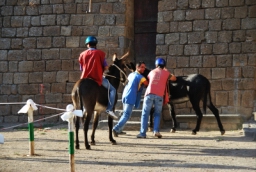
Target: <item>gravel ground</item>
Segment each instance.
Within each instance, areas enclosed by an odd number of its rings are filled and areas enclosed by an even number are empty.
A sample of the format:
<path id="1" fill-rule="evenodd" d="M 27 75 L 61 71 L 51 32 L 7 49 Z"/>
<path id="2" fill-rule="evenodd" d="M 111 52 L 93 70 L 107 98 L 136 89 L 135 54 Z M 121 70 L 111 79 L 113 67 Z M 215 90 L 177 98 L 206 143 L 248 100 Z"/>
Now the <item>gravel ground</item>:
<path id="1" fill-rule="evenodd" d="M 232 131 L 226 131 L 225 135 L 221 136 L 219 131 L 201 131 L 196 135 L 191 135 L 191 131 L 178 131 L 175 133 L 170 133 L 168 128 L 161 131 L 163 138 L 160 139 L 152 137 L 151 131 L 147 133 L 148 135 L 146 139 L 136 139 L 137 131 L 126 131 L 127 135 L 121 135 L 116 138 L 117 145 L 113 145 L 108 141 L 108 130 L 96 130 L 96 145 L 92 146 L 92 150 L 86 150 L 83 141 L 83 132 L 80 128 L 80 150 L 75 150 L 75 172 L 94 171 L 118 171 L 139 171 L 170 171 L 174 172 L 179 171 L 222 172 L 237 171 L 241 172 L 256 171 L 256 142 L 248 137 L 244 137 L 242 130 Z M 23 172 L 27 171 L 50 172 L 59 172 L 70 171 L 68 145 L 68 136 L 67 125 L 60 125 L 44 129 L 35 129 L 35 156 L 28 156 L 29 152 L 28 131 L 25 129 L 18 129 L 0 130 L 0 132 L 5 138 L 5 143 L 0 145 L 0 172 Z M 89 135 L 92 133 L 90 129 Z"/>

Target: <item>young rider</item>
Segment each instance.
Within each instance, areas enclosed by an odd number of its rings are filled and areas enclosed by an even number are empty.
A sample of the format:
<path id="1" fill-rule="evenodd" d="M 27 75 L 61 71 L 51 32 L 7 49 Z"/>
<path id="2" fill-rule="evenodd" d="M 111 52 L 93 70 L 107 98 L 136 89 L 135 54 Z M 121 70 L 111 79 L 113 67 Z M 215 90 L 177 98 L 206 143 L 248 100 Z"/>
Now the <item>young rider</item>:
<path id="1" fill-rule="evenodd" d="M 82 52 L 79 57 L 80 69 L 82 71 L 81 78 L 90 78 L 94 80 L 99 86 L 103 85 L 105 88 L 110 89 L 109 91 L 110 95 L 109 96 L 110 100 L 108 101 L 108 105 L 106 111 L 110 117 L 116 119 L 118 118 L 113 111 L 113 108 L 116 94 L 116 90 L 108 81 L 108 80 L 103 77 L 103 74 L 104 70 L 108 70 L 109 65 L 108 67 L 106 60 L 105 59 L 105 53 L 102 51 L 96 48 L 96 46 L 98 42 L 95 36 L 88 36 L 85 41 L 85 45 L 86 44 L 88 49 Z"/>

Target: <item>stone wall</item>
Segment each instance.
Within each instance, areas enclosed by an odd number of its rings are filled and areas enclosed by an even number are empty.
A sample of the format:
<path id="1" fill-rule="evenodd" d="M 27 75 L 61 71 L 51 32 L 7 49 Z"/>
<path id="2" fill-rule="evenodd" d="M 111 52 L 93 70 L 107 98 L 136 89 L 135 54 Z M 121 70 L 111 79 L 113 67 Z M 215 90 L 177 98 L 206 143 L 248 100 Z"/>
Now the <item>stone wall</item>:
<path id="1" fill-rule="evenodd" d="M 123 54 L 130 42 L 128 36 L 131 40 L 133 26 L 126 27 L 127 14 L 126 16 L 126 5 L 130 2 L 115 0 L 93 0 L 91 12 L 89 12 L 89 0 L 0 0 L 0 10 L 1 12 L 0 21 L 0 102 L 25 102 L 29 98 L 33 100 L 38 104 L 42 104 L 50 107 L 65 108 L 71 101 L 70 93 L 73 86 L 80 76 L 79 65 L 77 60 L 80 53 L 85 50 L 84 39 L 91 34 L 98 37 L 98 47 L 107 53 L 107 60 L 110 65 L 112 58 L 112 54 L 116 53 L 119 57 Z M 27 116 L 16 114 L 23 105 L 0 105 L 0 122 L 27 122 Z M 59 113 L 58 111 L 42 108 L 35 114 L 35 119 L 43 117 L 50 114 Z M 58 117 L 46 121 L 59 121 Z"/>
<path id="2" fill-rule="evenodd" d="M 211 90 L 213 103 L 218 107 L 221 114 L 239 114 L 243 115 L 247 118 L 251 117 L 252 112 L 256 110 L 256 98 L 255 94 L 256 86 L 256 74 L 255 70 L 256 62 L 256 0 L 160 0 L 158 7 L 159 11 L 158 15 L 157 38 L 156 42 L 157 46 L 156 55 L 166 58 L 167 62 L 167 66 L 175 75 L 180 76 L 194 73 L 198 73 L 202 74 L 208 78 L 212 85 Z M 194 112 L 191 108 L 191 103 L 179 104 L 177 114 L 189 114 Z"/>

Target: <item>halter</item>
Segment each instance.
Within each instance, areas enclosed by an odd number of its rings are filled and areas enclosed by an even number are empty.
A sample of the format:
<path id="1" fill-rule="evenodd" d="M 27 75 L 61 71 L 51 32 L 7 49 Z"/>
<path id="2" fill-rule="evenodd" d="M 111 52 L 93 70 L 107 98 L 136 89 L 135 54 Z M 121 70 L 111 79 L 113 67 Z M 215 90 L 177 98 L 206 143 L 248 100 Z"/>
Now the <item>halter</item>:
<path id="1" fill-rule="evenodd" d="M 125 82 L 124 80 L 123 85 L 126 85 L 128 81 L 127 75 L 125 74 L 123 70 L 118 67 L 117 65 L 113 64 L 111 65 L 114 66 L 125 76 Z M 110 75 L 103 73 L 103 75 L 117 79 L 120 79 L 118 80 L 123 81 L 124 79 L 122 77 L 118 78 L 116 76 Z"/>

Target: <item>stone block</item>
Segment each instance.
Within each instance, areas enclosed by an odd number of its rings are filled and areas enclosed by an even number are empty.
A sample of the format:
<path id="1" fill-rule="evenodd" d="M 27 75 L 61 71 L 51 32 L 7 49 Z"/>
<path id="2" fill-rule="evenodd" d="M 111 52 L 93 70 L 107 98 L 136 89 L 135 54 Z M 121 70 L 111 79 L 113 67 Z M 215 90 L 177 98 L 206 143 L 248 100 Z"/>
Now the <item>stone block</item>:
<path id="1" fill-rule="evenodd" d="M 18 62 L 16 61 L 9 61 L 9 66 L 8 64 L 9 72 L 17 72 L 18 70 Z"/>
<path id="2" fill-rule="evenodd" d="M 46 93 L 45 95 L 45 99 L 46 103 L 57 103 L 62 102 L 62 94 L 60 93 L 53 93 L 55 94 L 51 93 Z"/>
<path id="3" fill-rule="evenodd" d="M 39 90 L 38 91 L 38 87 L 39 89 L 38 84 L 19 84 L 18 86 L 18 90 L 19 94 L 23 95 L 25 94 L 29 95 L 38 94 Z"/>
<path id="4" fill-rule="evenodd" d="M 75 14 L 76 12 L 76 3 L 71 3 L 69 4 L 64 4 L 64 13 L 67 14 Z"/>
<path id="5" fill-rule="evenodd" d="M 56 72 L 43 72 L 43 82 L 46 83 L 52 83 L 56 82 Z"/>
<path id="6" fill-rule="evenodd" d="M 60 83 L 52 83 L 51 88 L 51 93 L 65 93 L 66 91 L 66 83 L 64 82 Z"/>
<path id="7" fill-rule="evenodd" d="M 97 26 L 84 26 L 83 29 L 83 34 L 86 35 L 97 35 L 99 27 Z M 110 28 L 111 30 L 111 27 Z M 99 42 L 100 44 L 100 41 Z"/>
<path id="8" fill-rule="evenodd" d="M 167 64 L 166 65 L 167 69 L 176 68 L 176 60 L 177 60 L 176 56 L 172 57 L 174 56 L 167 56 L 167 57 L 166 61 L 167 59 Z"/>
<path id="9" fill-rule="evenodd" d="M 208 20 L 197 20 L 193 21 L 193 31 L 204 31 L 208 30 Z"/>
<path id="10" fill-rule="evenodd" d="M 34 64 L 34 69 L 33 67 L 34 71 L 40 72 L 45 71 L 45 61 L 35 61 Z"/>
<path id="11" fill-rule="evenodd" d="M 173 19 L 175 21 L 181 21 L 185 20 L 185 10 L 177 10 L 173 12 Z M 169 21 L 173 20 L 172 19 L 171 17 L 167 18 L 170 20 L 166 20 L 166 16 L 165 18 L 164 15 L 162 21 L 164 22 Z M 168 16 L 172 16 L 171 14 L 168 14 Z M 165 14 L 165 12 L 161 12 L 164 14 Z"/>
<path id="12" fill-rule="evenodd" d="M 81 71 L 74 71 L 72 72 L 73 71 L 69 72 L 69 74 L 68 78 L 69 82 L 75 82 L 80 79 Z"/>
<path id="13" fill-rule="evenodd" d="M 16 35 L 16 28 L 2 28 L 2 37 L 15 37 Z"/>
<path id="14" fill-rule="evenodd" d="M 212 68 L 216 67 L 216 56 L 212 55 L 205 55 L 207 56 L 203 56 L 203 67 L 214 67 Z"/>
<path id="15" fill-rule="evenodd" d="M 13 73 L 3 73 L 3 78 L 2 76 L 3 82 L 3 84 L 13 84 Z M 7 94 L 6 92 L 5 94 Z"/>
<path id="16" fill-rule="evenodd" d="M 35 60 L 41 60 L 42 59 L 41 56 L 41 50 L 37 49 L 29 49 L 27 52 L 27 60 L 30 60 L 35 61 L 33 60 L 37 61 Z"/>
<path id="17" fill-rule="evenodd" d="M 209 30 L 212 31 L 216 31 L 221 30 L 222 22 L 223 21 L 217 20 L 210 20 L 209 23 Z"/>
<path id="18" fill-rule="evenodd" d="M 188 2 L 190 1 L 188 0 L 177 0 L 177 5 L 178 9 L 187 9 L 188 8 L 188 4 L 190 4 Z"/>
<path id="19" fill-rule="evenodd" d="M 202 0 L 202 7 L 204 8 L 208 8 L 215 7 L 215 0 Z"/>
<path id="20" fill-rule="evenodd" d="M 30 16 L 38 16 L 39 14 L 39 10 L 37 6 L 27 6 L 26 9 L 26 14 Z"/>
<path id="21" fill-rule="evenodd" d="M 181 33 L 179 34 L 180 36 L 180 44 L 187 44 L 188 42 L 188 38 L 187 33 Z"/>
<path id="22" fill-rule="evenodd" d="M 217 58 L 217 67 L 231 67 L 232 65 L 232 55 L 218 55 Z"/>
<path id="23" fill-rule="evenodd" d="M 212 79 L 220 79 L 225 78 L 225 68 L 213 68 L 212 71 Z"/>
<path id="24" fill-rule="evenodd" d="M 200 50 L 200 54 L 212 54 L 212 45 L 210 44 L 201 44 Z"/>
<path id="25" fill-rule="evenodd" d="M 33 71 L 33 61 L 20 61 L 18 64 L 18 71 L 21 72 L 29 72 Z"/>
<path id="26" fill-rule="evenodd" d="M 222 81 L 222 84 L 223 90 L 230 90 L 231 91 L 236 89 L 236 84 L 234 79 L 226 79 Z"/>
<path id="27" fill-rule="evenodd" d="M 228 7 L 224 8 L 222 8 L 221 11 L 221 19 L 225 19 L 234 18 L 234 8 Z"/>
<path id="28" fill-rule="evenodd" d="M 70 20 L 70 25 L 75 26 L 75 25 L 80 26 L 82 25 L 83 19 L 83 15 L 78 15 L 80 14 L 76 15 L 72 14 L 74 15 L 71 15 Z"/>
<path id="29" fill-rule="evenodd" d="M 26 49 L 35 49 L 36 47 L 36 38 L 24 38 L 23 41 L 23 47 Z"/>
<path id="30" fill-rule="evenodd" d="M 247 91 L 243 91 L 242 96 L 241 106 L 246 108 L 249 107 L 253 107 L 254 95 L 254 91 L 252 90 L 245 90 Z"/>
<path id="31" fill-rule="evenodd" d="M 226 69 L 226 78 L 240 78 L 241 76 L 241 68 L 235 67 L 229 67 L 227 68 Z"/>
<path id="32" fill-rule="evenodd" d="M 184 54 L 187 55 L 199 55 L 199 45 L 194 44 L 192 45 L 185 45 L 184 50 Z"/>
<path id="33" fill-rule="evenodd" d="M 4 117 L 4 122 L 9 123 L 17 123 L 19 118 L 19 116 L 17 115 L 9 115 L 10 114 L 10 110 L 7 116 Z"/>
<path id="34" fill-rule="evenodd" d="M 210 9 L 205 9 L 205 19 L 220 19 L 221 11 L 219 8 L 208 8 Z"/>
<path id="35" fill-rule="evenodd" d="M 185 46 L 181 45 L 170 45 L 169 48 L 169 55 L 183 55 L 183 47 Z"/>
<path id="36" fill-rule="evenodd" d="M 237 18 L 246 18 L 248 12 L 248 8 L 245 6 L 241 7 L 235 7 L 235 12 L 234 17 Z M 249 17 L 251 17 L 250 14 L 250 6 L 249 9 Z M 255 15 L 254 17 L 256 17 Z M 255 14 L 255 11 L 254 12 Z"/>
<path id="37" fill-rule="evenodd" d="M 94 22 L 94 15 L 92 14 L 85 14 L 83 18 L 83 25 L 88 26 L 92 26 Z"/>
<path id="38" fill-rule="evenodd" d="M 240 19 L 227 19 L 223 21 L 223 29 L 226 30 L 236 30 L 240 29 Z M 256 24 L 255 25 L 256 27 Z"/>
<path id="39" fill-rule="evenodd" d="M 248 54 L 248 66 L 256 66 L 256 54 L 254 53 L 252 54 Z M 1 53 L 0 52 L 0 54 L 1 54 Z"/>
<path id="40" fill-rule="evenodd" d="M 109 14 L 110 15 L 106 15 L 105 18 L 105 25 L 115 25 L 115 19 L 116 21 L 115 15 Z"/>
<path id="41" fill-rule="evenodd" d="M 60 48 L 65 47 L 65 41 L 66 43 L 65 38 L 66 37 L 53 37 L 52 46 L 52 47 L 56 47 Z"/>
<path id="42" fill-rule="evenodd" d="M 51 37 L 41 37 L 37 38 L 37 48 L 50 48 L 51 46 Z"/>
<path id="43" fill-rule="evenodd" d="M 23 23 L 23 27 L 31 27 L 31 16 L 24 16 Z"/>
<path id="44" fill-rule="evenodd" d="M 187 32 L 192 31 L 192 22 L 179 22 L 178 25 L 178 31 L 181 32 Z"/>
<path id="45" fill-rule="evenodd" d="M 112 14 L 113 12 L 113 3 L 102 3 L 100 7 L 100 13 L 105 14 Z"/>
<path id="46" fill-rule="evenodd" d="M 7 50 L 0 50 L 0 61 L 4 61 L 7 60 Z"/>
<path id="47" fill-rule="evenodd" d="M 254 67 L 252 66 L 245 66 L 247 67 L 243 67 L 242 70 L 242 74 L 243 78 L 254 78 L 255 74 L 255 72 L 256 72 Z"/>
<path id="48" fill-rule="evenodd" d="M 70 15 L 66 14 L 60 14 L 62 15 L 57 15 L 57 25 L 63 25 L 61 26 L 68 25 L 70 24 Z"/>
<path id="49" fill-rule="evenodd" d="M 7 85 L 3 84 L 0 86 L 0 94 L 5 94 L 10 95 L 11 93 L 11 85 Z"/>
<path id="50" fill-rule="evenodd" d="M 29 36 L 42 36 L 43 30 L 43 28 L 41 27 L 32 27 L 30 28 L 29 29 Z"/>
<path id="51" fill-rule="evenodd" d="M 219 106 L 224 106 L 228 105 L 228 93 L 225 91 L 216 91 L 216 105 Z"/>
<path id="52" fill-rule="evenodd" d="M 125 25 L 126 21 L 126 18 L 125 14 L 115 14 L 116 25 Z"/>
<path id="53" fill-rule="evenodd" d="M 157 23 L 157 33 L 169 33 L 170 27 L 169 23 L 167 22 L 160 22 L 162 23 Z"/>
<path id="54" fill-rule="evenodd" d="M 72 100 L 70 94 L 63 94 L 62 98 L 62 102 L 67 104 L 72 102 Z"/>
<path id="55" fill-rule="evenodd" d="M 28 37 L 28 28 L 17 28 L 17 31 L 16 36 L 19 37 Z"/>
<path id="56" fill-rule="evenodd" d="M 229 3 L 230 6 L 243 6 L 244 4 L 244 0 L 230 0 Z"/>
<path id="57" fill-rule="evenodd" d="M 228 1 L 230 0 L 216 0 L 216 6 L 219 7 L 224 7 L 228 6 Z"/>
<path id="58" fill-rule="evenodd" d="M 216 43 L 217 41 L 217 32 L 209 31 L 210 32 L 205 32 L 205 36 L 207 44 L 208 43 Z"/>
<path id="59" fill-rule="evenodd" d="M 22 45 L 22 39 L 12 39 L 11 48 L 14 49 L 22 49 L 23 48 Z"/>
<path id="60" fill-rule="evenodd" d="M 233 42 L 229 44 L 229 52 L 233 54 L 236 54 L 241 53 L 241 43 Z"/>
<path id="61" fill-rule="evenodd" d="M 45 26 L 48 25 L 55 25 L 56 21 L 56 15 L 41 15 L 41 25 Z"/>
<path id="62" fill-rule="evenodd" d="M 79 37 L 71 36 L 73 37 L 67 37 L 66 40 L 66 47 L 79 47 Z"/>
<path id="63" fill-rule="evenodd" d="M 254 78 L 244 78 L 246 79 L 242 79 L 238 86 L 238 89 L 249 90 L 255 90 L 255 82 Z"/>
<path id="64" fill-rule="evenodd" d="M 56 81 L 60 83 L 62 82 L 66 82 L 64 83 L 69 82 L 68 78 L 69 72 L 67 71 L 58 71 L 56 77 Z"/>
<path id="65" fill-rule="evenodd" d="M 61 70 L 61 60 L 47 60 L 46 63 L 46 71 L 57 71 Z"/>
<path id="66" fill-rule="evenodd" d="M 27 58 L 25 58 L 26 56 L 26 52 L 23 50 L 9 50 L 8 53 L 8 61 L 21 61 Z"/>
<path id="67" fill-rule="evenodd" d="M 23 17 L 21 16 L 12 16 L 11 19 L 11 26 L 14 27 L 22 27 L 23 21 Z"/>
<path id="68" fill-rule="evenodd" d="M 165 44 L 169 45 L 170 44 L 179 44 L 179 33 L 169 33 L 171 34 L 166 34 L 165 37 Z"/>
<path id="69" fill-rule="evenodd" d="M 61 26 L 61 35 L 64 36 L 71 36 L 71 26 Z"/>
<path id="70" fill-rule="evenodd" d="M 67 60 L 62 60 L 61 66 L 62 64 L 61 69 L 61 70 L 68 71 L 74 70 L 73 65 L 73 61 Z"/>
<path id="71" fill-rule="evenodd" d="M 2 6 L 1 9 L 1 15 L 4 16 L 9 16 L 13 15 L 13 6 Z"/>
<path id="72" fill-rule="evenodd" d="M 60 59 L 70 59 L 71 55 L 71 49 L 60 49 Z"/>
<path id="73" fill-rule="evenodd" d="M 245 31 L 243 30 L 236 30 L 238 31 L 233 31 L 233 41 L 241 42 L 245 41 Z"/>
<path id="74" fill-rule="evenodd" d="M 63 4 L 54 4 L 52 8 L 53 12 L 54 13 L 59 14 L 63 14 L 64 12 L 64 8 Z"/>
<path id="75" fill-rule="evenodd" d="M 256 27 L 256 18 L 244 18 L 246 19 L 242 19 L 241 28 L 242 29 L 255 29 Z"/>
<path id="76" fill-rule="evenodd" d="M 156 48 L 156 54 L 157 56 L 164 55 L 168 54 L 168 45 L 157 45 Z"/>
<path id="77" fill-rule="evenodd" d="M 202 56 L 191 56 L 190 59 L 189 63 L 189 67 L 202 67 Z"/>
<path id="78" fill-rule="evenodd" d="M 43 81 L 43 73 L 41 72 L 31 72 L 33 73 L 29 73 L 29 83 L 42 83 Z"/>
<path id="79" fill-rule="evenodd" d="M 43 49 L 42 52 L 42 59 L 46 60 L 59 59 L 59 49 Z"/>
<path id="80" fill-rule="evenodd" d="M 170 32 L 178 32 L 178 24 L 180 23 L 176 22 L 170 22 Z"/>
<path id="81" fill-rule="evenodd" d="M 201 0 L 189 0 L 189 6 L 190 8 L 194 8 L 197 9 L 201 7 Z"/>
<path id="82" fill-rule="evenodd" d="M 11 45 L 11 39 L 7 38 L 0 38 L 0 49 L 4 50 L 3 49 L 5 50 L 10 49 Z"/>
<path id="83" fill-rule="evenodd" d="M 232 31 L 221 31 L 219 32 L 218 33 L 218 42 L 224 42 L 228 43 L 232 41 Z"/>
<path id="84" fill-rule="evenodd" d="M 60 34 L 60 26 L 47 26 L 43 28 L 43 35 L 46 36 L 59 36 Z"/>
<path id="85" fill-rule="evenodd" d="M 253 42 L 242 42 L 242 53 L 255 53 L 256 51 L 256 44 Z"/>
<path id="86" fill-rule="evenodd" d="M 181 56 L 177 58 L 177 67 L 189 67 L 189 57 L 188 57 Z"/>
<path id="87" fill-rule="evenodd" d="M 31 19 L 31 25 L 34 26 L 40 26 L 40 16 L 32 16 Z"/>
<path id="88" fill-rule="evenodd" d="M 255 5 L 256 3 L 256 1 L 252 0 L 246 0 L 245 3 L 245 4 L 250 5 Z"/>
<path id="89" fill-rule="evenodd" d="M 14 84 L 23 84 L 28 83 L 28 73 L 15 73 L 14 76 Z"/>
<path id="90" fill-rule="evenodd" d="M 196 10 L 190 10 L 186 11 L 186 20 L 203 20 L 204 18 L 204 10 L 203 9 L 199 10 L 198 9 Z"/>
<path id="91" fill-rule="evenodd" d="M 81 4 L 77 4 L 77 14 L 84 14 L 88 13 L 89 9 L 89 7 L 88 3 L 83 3 Z"/>
<path id="92" fill-rule="evenodd" d="M 217 43 L 213 45 L 213 54 L 227 54 L 228 52 L 228 44 L 226 43 Z"/>
<path id="93" fill-rule="evenodd" d="M 204 33 L 204 32 L 192 32 L 188 33 L 188 43 L 190 44 L 203 43 L 201 42 L 205 40 Z"/>
<path id="94" fill-rule="evenodd" d="M 11 27 L 11 21 L 10 23 L 11 19 L 11 16 L 4 16 L 6 17 L 1 17 L 3 18 L 2 25 L 5 27 Z"/>
<path id="95" fill-rule="evenodd" d="M 8 70 L 8 62 L 6 61 L 0 61 L 0 72 L 7 72 Z"/>

